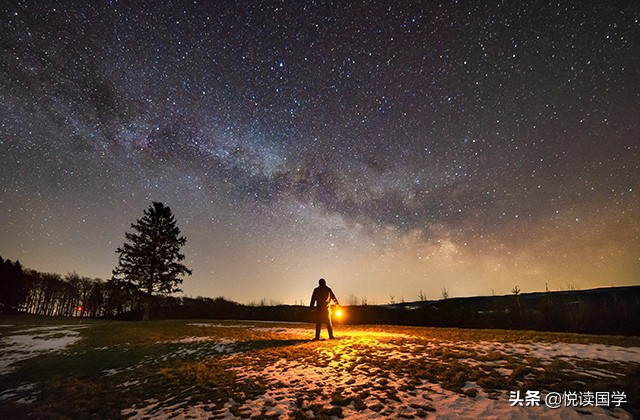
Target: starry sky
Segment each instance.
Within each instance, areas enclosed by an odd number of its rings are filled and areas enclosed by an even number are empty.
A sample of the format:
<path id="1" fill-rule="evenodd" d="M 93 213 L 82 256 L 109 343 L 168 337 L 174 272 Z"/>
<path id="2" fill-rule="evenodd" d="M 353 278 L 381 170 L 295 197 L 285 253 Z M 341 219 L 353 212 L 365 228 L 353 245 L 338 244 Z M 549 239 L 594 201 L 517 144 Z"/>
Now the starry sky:
<path id="1" fill-rule="evenodd" d="M 516 284 L 523 292 L 640 284 L 640 2 L 593 2 L 339 1 L 3 1 L 0 7 L 0 255 L 36 270 L 108 279 L 117 262 L 116 249 L 152 200 L 169 204 L 188 243 L 183 249 L 193 273 L 182 284 L 185 296 L 221 296 L 243 303 L 265 301 L 307 304 L 319 277 L 324 277 L 343 303 L 382 303 L 440 298 L 443 286 L 453 297 L 510 293 Z"/>

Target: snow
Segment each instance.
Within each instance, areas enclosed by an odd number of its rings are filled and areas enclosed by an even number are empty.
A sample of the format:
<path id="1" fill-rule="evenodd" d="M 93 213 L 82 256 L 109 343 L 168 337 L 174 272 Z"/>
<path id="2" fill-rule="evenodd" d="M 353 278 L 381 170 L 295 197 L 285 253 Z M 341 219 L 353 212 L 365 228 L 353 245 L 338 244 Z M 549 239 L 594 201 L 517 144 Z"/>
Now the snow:
<path id="1" fill-rule="evenodd" d="M 470 342 L 463 345 L 488 352 L 495 351 L 508 354 L 526 354 L 540 359 L 549 360 L 555 358 L 569 359 L 573 358 L 599 360 L 618 362 L 640 362 L 640 348 L 634 347 L 622 347 L 609 345 L 564 343 L 560 342 L 554 343 L 505 343 L 483 342 Z"/>
<path id="2" fill-rule="evenodd" d="M 558 359 L 570 362 L 576 373 L 589 378 L 614 380 L 624 373 L 607 370 L 607 363 L 640 364 L 640 348 L 597 344 L 582 344 L 558 342 L 532 342 L 464 341 L 433 339 L 392 332 L 337 328 L 335 333 L 337 340 L 309 341 L 315 332 L 312 326 L 291 325 L 240 321 L 236 323 L 193 323 L 188 325 L 210 328 L 239 328 L 263 335 L 266 340 L 297 339 L 302 352 L 309 352 L 308 357 L 289 357 L 285 355 L 261 361 L 260 355 L 241 353 L 242 342 L 218 336 L 189 336 L 155 343 L 159 345 L 171 344 L 163 356 L 141 360 L 139 364 L 122 369 L 108 369 L 103 372 L 105 376 L 127 374 L 146 364 L 179 359 L 202 360 L 209 357 L 231 358 L 238 361 L 230 370 L 234 373 L 240 388 L 245 381 L 258 381 L 266 387 L 264 393 L 239 401 L 231 399 L 217 408 L 213 402 L 203 403 L 175 396 L 145 400 L 120 412 L 131 419 L 153 418 L 233 418 L 259 415 L 289 417 L 295 413 L 333 418 L 363 419 L 413 417 L 446 419 L 463 418 L 524 419 L 581 419 L 588 413 L 592 419 L 616 417 L 622 419 L 632 418 L 629 413 L 618 407 L 566 407 L 552 409 L 544 405 L 544 399 L 538 407 L 512 406 L 508 391 L 488 391 L 472 381 L 466 382 L 459 393 L 443 388 L 442 384 L 400 372 L 384 371 L 371 360 L 384 360 L 397 363 L 420 360 L 427 362 L 442 361 L 441 352 L 449 352 L 458 362 L 479 368 L 490 366 L 496 374 L 509 378 L 513 371 L 506 358 L 525 361 L 529 357 L 537 358 L 544 367 Z M 50 352 L 64 351 L 80 339 L 80 326 L 61 326 L 32 327 L 8 331 L 0 340 L 0 376 L 13 371 L 18 362 Z M 13 400 L 22 404 L 32 403 L 38 397 L 36 384 L 24 383 L 15 388 L 0 391 L 0 401 Z M 124 377 L 120 388 L 143 386 L 146 378 Z M 481 357 L 494 354 L 502 356 L 485 360 Z M 111 351 L 111 347 L 99 347 L 104 351 Z"/>
<path id="3" fill-rule="evenodd" d="M 147 405 L 123 410 L 122 414 L 133 419 L 153 417 L 208 418 L 214 417 L 226 419 L 255 416 L 269 416 L 288 417 L 300 410 L 310 417 L 318 415 L 318 406 L 323 407 L 321 413 L 330 418 L 369 419 L 394 417 L 451 419 L 464 418 L 510 419 L 583 419 L 586 413 L 593 419 L 614 417 L 622 419 L 631 419 L 630 413 L 615 407 L 582 407 L 579 412 L 573 407 L 562 406 L 556 409 L 546 407 L 543 399 L 538 407 L 511 405 L 507 391 L 488 393 L 473 382 L 467 382 L 461 391 L 475 391 L 474 397 L 445 389 L 439 384 L 420 379 L 383 372 L 361 365 L 349 370 L 345 369 L 345 365 L 357 363 L 362 354 L 352 349 L 364 345 L 371 346 L 378 356 L 402 360 L 414 358 L 415 345 L 406 342 L 401 346 L 388 341 L 397 338 L 411 338 L 410 335 L 385 332 L 357 331 L 340 331 L 335 341 L 320 341 L 314 351 L 318 357 L 330 361 L 323 367 L 305 361 L 282 358 L 266 365 L 248 357 L 245 364 L 232 368 L 239 384 L 249 380 L 258 380 L 269 385 L 265 393 L 254 398 L 239 402 L 231 399 L 219 410 L 211 404 L 170 402 L 149 401 Z M 480 355 L 495 351 L 522 357 L 533 356 L 548 361 L 558 358 L 572 358 L 640 363 L 640 348 L 627 348 L 596 344 L 544 343 L 453 342 L 439 341 L 429 344 L 441 348 L 452 347 L 478 351 Z M 270 335 L 281 335 L 308 340 L 313 333 L 313 329 L 273 326 L 252 329 Z M 331 400 L 331 394 L 337 390 L 346 404 Z M 511 374 L 512 369 L 496 368 L 497 372 L 506 376 Z M 601 369 L 590 370 L 593 375 L 612 375 Z"/>
<path id="4" fill-rule="evenodd" d="M 189 323 L 188 326 L 206 327 L 211 328 L 250 328 L 251 326 L 252 325 L 246 324 L 231 324 L 209 323 Z"/>
<path id="5" fill-rule="evenodd" d="M 35 327 L 19 330 L 15 333 L 3 337 L 0 341 L 0 346 L 3 350 L 0 359 L 0 375 L 6 374 L 12 371 L 15 367 L 14 365 L 19 362 L 39 355 L 48 352 L 61 351 L 80 340 L 80 333 L 78 330 L 86 326 L 48 326 L 46 327 Z"/>
<path id="6" fill-rule="evenodd" d="M 28 396 L 15 401 L 20 404 L 28 404 L 36 400 L 37 392 L 34 392 L 36 384 L 31 383 L 21 385 L 16 388 L 10 389 L 0 392 L 0 402 L 15 398 L 19 395 L 23 395 L 25 392 L 29 392 Z"/>

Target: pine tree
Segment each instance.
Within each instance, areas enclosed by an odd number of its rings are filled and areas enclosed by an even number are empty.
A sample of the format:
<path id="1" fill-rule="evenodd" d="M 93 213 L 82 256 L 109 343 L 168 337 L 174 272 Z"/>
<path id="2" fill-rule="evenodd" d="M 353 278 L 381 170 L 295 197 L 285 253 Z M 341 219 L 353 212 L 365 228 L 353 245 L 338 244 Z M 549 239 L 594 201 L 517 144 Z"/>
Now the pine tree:
<path id="1" fill-rule="evenodd" d="M 7 259 L 6 261 L 0 256 L 0 315 L 4 312 L 9 313 L 19 311 L 26 300 L 27 294 L 27 289 L 23 269 L 19 261 L 12 262 Z"/>
<path id="2" fill-rule="evenodd" d="M 183 282 L 178 276 L 192 274 L 191 270 L 181 263 L 186 257 L 180 253 L 180 248 L 186 244 L 186 238 L 180 235 L 180 231 L 169 207 L 159 202 L 153 202 L 151 206 L 144 211 L 144 216 L 131 226 L 137 233 L 124 233 L 127 240 L 121 248 L 117 248 L 116 253 L 120 255 L 118 265 L 113 271 L 113 279 L 116 283 L 140 292 L 144 295 L 144 311 L 143 320 L 149 320 L 152 297 L 156 294 L 167 294 L 181 291 L 177 286 Z"/>

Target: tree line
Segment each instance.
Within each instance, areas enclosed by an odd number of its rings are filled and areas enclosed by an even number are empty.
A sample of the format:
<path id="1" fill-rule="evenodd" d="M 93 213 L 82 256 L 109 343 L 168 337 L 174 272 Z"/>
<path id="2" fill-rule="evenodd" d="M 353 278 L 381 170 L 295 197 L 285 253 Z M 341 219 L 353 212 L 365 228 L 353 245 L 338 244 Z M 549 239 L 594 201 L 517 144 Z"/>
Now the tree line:
<path id="1" fill-rule="evenodd" d="M 23 313 L 46 316 L 83 317 L 131 320 L 138 320 L 143 317 L 148 308 L 152 308 L 156 319 L 195 317 L 225 319 L 264 319 L 278 317 L 272 313 L 280 312 L 276 306 L 270 306 L 268 316 L 264 315 L 260 307 L 240 304 L 221 297 L 214 298 L 202 297 L 180 297 L 157 294 L 149 300 L 146 292 L 125 286 L 118 280 L 111 279 L 107 281 L 80 275 L 74 272 L 65 276 L 55 273 L 47 273 L 25 268 L 17 261 L 6 260 L 0 256 L 0 314 L 8 314 Z"/>
<path id="2" fill-rule="evenodd" d="M 147 300 L 146 293 L 124 287 L 116 281 L 82 276 L 74 272 L 64 276 L 54 273 L 41 272 L 23 267 L 19 261 L 6 260 L 0 256 L 0 314 L 23 313 L 50 316 L 108 318 L 127 318 L 132 314 L 143 314 Z M 184 306 L 196 302 L 220 302 L 221 298 L 213 299 L 200 297 L 196 298 L 156 295 L 149 304 L 154 307 L 168 308 Z"/>
<path id="3" fill-rule="evenodd" d="M 448 327 L 517 329 L 605 334 L 640 335 L 640 286 L 632 287 L 616 287 L 579 291 L 570 291 L 464 298 L 455 298 L 390 305 L 347 305 L 345 324 L 389 324 Z M 0 256 L 0 312 L 9 313 L 23 312 L 36 315 L 90 317 L 130 320 L 140 320 L 145 312 L 146 296 L 144 292 L 123 288 L 114 282 L 86 277 L 71 273 L 64 276 L 24 269 L 18 261 L 3 260 Z M 191 318 L 196 319 L 235 319 L 310 322 L 313 316 L 306 305 L 243 305 L 220 297 L 216 298 L 199 297 L 195 298 L 155 295 L 151 303 L 151 319 Z"/>
<path id="4" fill-rule="evenodd" d="M 36 315 L 55 316 L 100 317 L 111 317 L 121 313 L 133 310 L 139 305 L 140 298 L 130 293 L 126 293 L 120 288 L 109 282 L 72 273 L 65 276 L 55 273 L 46 273 L 24 268 L 19 261 L 13 262 L 0 257 L 0 313 L 13 313 L 22 312 Z"/>

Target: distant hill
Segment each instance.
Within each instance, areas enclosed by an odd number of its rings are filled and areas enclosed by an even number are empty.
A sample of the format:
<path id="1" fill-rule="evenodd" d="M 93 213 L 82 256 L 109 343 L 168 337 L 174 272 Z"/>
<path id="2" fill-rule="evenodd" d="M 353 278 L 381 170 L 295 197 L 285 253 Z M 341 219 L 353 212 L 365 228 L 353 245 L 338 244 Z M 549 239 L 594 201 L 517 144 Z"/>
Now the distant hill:
<path id="1" fill-rule="evenodd" d="M 557 331 L 606 334 L 640 335 L 640 286 L 627 286 L 565 291 L 526 293 L 515 295 L 487 296 L 456 298 L 433 301 L 421 301 L 389 305 L 384 305 L 389 309 L 397 311 L 404 324 L 459 327 L 484 328 L 527 329 L 546 331 Z"/>

